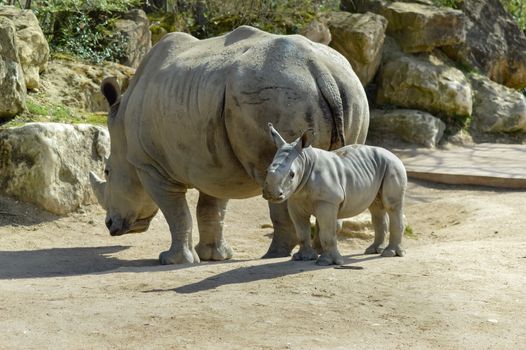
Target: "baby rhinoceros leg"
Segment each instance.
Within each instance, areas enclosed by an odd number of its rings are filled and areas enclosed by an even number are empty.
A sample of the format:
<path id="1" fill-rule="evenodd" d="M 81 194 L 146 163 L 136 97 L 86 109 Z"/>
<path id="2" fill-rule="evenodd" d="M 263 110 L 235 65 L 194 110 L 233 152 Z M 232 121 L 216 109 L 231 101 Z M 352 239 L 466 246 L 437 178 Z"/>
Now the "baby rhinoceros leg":
<path id="1" fill-rule="evenodd" d="M 407 184 L 407 179 L 405 171 L 401 163 L 397 166 L 393 166 L 389 168 L 385 176 L 381 195 L 382 203 L 389 217 L 389 243 L 384 249 L 381 255 L 387 257 L 399 256 L 401 257 L 405 255 L 405 250 L 402 248 L 401 243 L 404 230 L 403 211 L 404 197 Z"/>
<path id="2" fill-rule="evenodd" d="M 319 237 L 322 248 L 322 252 L 315 264 L 324 266 L 329 265 L 342 265 L 344 262 L 343 258 L 339 252 L 337 246 L 336 234 L 338 223 L 337 219 L 338 207 L 327 203 L 319 203 L 316 208 L 316 215 L 319 225 Z"/>
<path id="3" fill-rule="evenodd" d="M 299 240 L 300 248 L 298 252 L 293 255 L 292 259 L 295 260 L 305 261 L 317 259 L 318 255 L 316 251 L 312 246 L 311 234 L 310 215 L 299 208 L 295 207 L 294 205 L 290 205 L 289 210 L 290 215 L 296 232 Z"/>
<path id="4" fill-rule="evenodd" d="M 389 257 L 398 256 L 403 257 L 405 254 L 405 250 L 402 248 L 401 243 L 402 238 L 404 229 L 403 219 L 403 215 L 401 210 L 396 209 L 389 212 L 389 225 L 390 229 L 389 244 L 384 249 L 381 255 L 385 257 Z"/>
<path id="5" fill-rule="evenodd" d="M 385 247 L 384 243 L 387 232 L 388 226 L 388 218 L 386 210 L 383 207 L 381 200 L 377 199 L 369 208 L 371 215 L 371 219 L 375 234 L 374 241 L 365 251 L 365 254 L 381 254 Z"/>

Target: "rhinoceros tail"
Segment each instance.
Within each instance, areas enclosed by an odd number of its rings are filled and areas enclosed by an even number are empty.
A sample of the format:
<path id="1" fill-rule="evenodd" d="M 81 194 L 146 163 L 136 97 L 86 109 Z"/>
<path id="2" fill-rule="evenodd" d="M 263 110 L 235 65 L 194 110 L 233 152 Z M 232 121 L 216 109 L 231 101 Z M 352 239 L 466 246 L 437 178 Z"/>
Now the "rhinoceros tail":
<path id="1" fill-rule="evenodd" d="M 333 127 L 331 135 L 331 144 L 329 150 L 335 149 L 346 145 L 346 142 L 344 132 L 344 111 L 342 99 L 339 88 L 333 76 L 327 68 L 312 63 L 311 67 L 314 71 L 312 72 L 316 78 L 317 85 L 320 90 L 323 97 L 331 110 L 331 114 Z"/>

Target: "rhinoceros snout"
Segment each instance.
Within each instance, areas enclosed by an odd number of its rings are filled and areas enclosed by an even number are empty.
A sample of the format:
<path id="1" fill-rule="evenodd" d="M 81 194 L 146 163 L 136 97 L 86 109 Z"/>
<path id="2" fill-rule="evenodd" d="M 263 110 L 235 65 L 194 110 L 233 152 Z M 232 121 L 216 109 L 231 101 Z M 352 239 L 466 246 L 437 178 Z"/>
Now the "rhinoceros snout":
<path id="1" fill-rule="evenodd" d="M 122 220 L 115 220 L 111 218 L 107 218 L 105 222 L 106 226 L 107 227 L 109 231 L 111 236 L 119 236 L 124 234 L 128 231 L 127 230 L 124 226 L 124 221 Z"/>
<path id="2" fill-rule="evenodd" d="M 285 197 L 283 191 L 279 190 L 275 193 L 273 193 L 269 191 L 264 189 L 262 194 L 264 199 L 265 199 L 271 202 L 281 202 L 285 200 Z"/>

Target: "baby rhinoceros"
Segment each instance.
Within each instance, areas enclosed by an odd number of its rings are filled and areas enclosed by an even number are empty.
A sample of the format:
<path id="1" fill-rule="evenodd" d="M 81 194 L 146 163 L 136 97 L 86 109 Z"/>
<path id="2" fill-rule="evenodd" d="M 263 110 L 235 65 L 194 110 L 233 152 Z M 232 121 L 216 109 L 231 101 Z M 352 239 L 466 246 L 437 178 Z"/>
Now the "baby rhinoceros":
<path id="1" fill-rule="evenodd" d="M 300 242 L 300 250 L 293 256 L 293 260 L 313 260 L 318 258 L 316 263 L 320 265 L 343 264 L 343 259 L 338 250 L 336 236 L 338 219 L 354 216 L 369 208 L 375 233 L 374 243 L 366 249 L 365 254 L 380 253 L 384 256 L 404 256 L 405 252 L 401 245 L 402 236 L 404 231 L 403 214 L 404 195 L 407 187 L 407 178 L 406 171 L 400 159 L 390 152 L 382 148 L 362 145 L 349 145 L 333 151 L 327 151 L 311 147 L 314 135 L 312 131 L 305 132 L 301 137 L 289 144 L 280 135 L 269 123 L 270 133 L 278 150 L 268 170 L 263 190 L 263 197 L 272 202 L 282 202 L 288 200 L 288 209 Z M 319 258 L 311 243 L 310 215 L 315 216 L 319 226 L 319 235 L 314 238 L 316 247 L 321 249 Z M 388 246 L 383 245 L 388 225 L 390 234 Z"/>

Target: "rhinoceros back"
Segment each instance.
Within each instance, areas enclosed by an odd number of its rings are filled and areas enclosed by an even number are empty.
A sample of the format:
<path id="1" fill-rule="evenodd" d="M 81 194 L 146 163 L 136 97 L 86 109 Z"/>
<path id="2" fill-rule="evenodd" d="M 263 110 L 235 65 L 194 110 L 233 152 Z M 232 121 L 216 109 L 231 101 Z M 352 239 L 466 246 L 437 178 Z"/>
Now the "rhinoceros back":
<path id="1" fill-rule="evenodd" d="M 339 103 L 342 134 L 351 143 L 364 141 L 369 118 L 365 94 L 359 81 L 347 62 L 329 48 L 313 43 L 302 37 L 273 35 L 245 26 L 223 36 L 200 41 L 181 33 L 169 35 L 155 46 L 141 65 L 123 101 L 126 106 L 125 123 L 129 159 L 135 166 L 154 166 L 172 181 L 196 188 L 213 196 L 227 198 L 246 198 L 257 194 L 275 149 L 266 131 L 267 122 L 273 122 L 289 140 L 308 128 L 313 128 L 317 133 L 315 145 L 329 150 L 338 133 L 334 110 Z M 319 85 L 320 79 L 332 79 L 332 101 L 328 101 Z"/>

